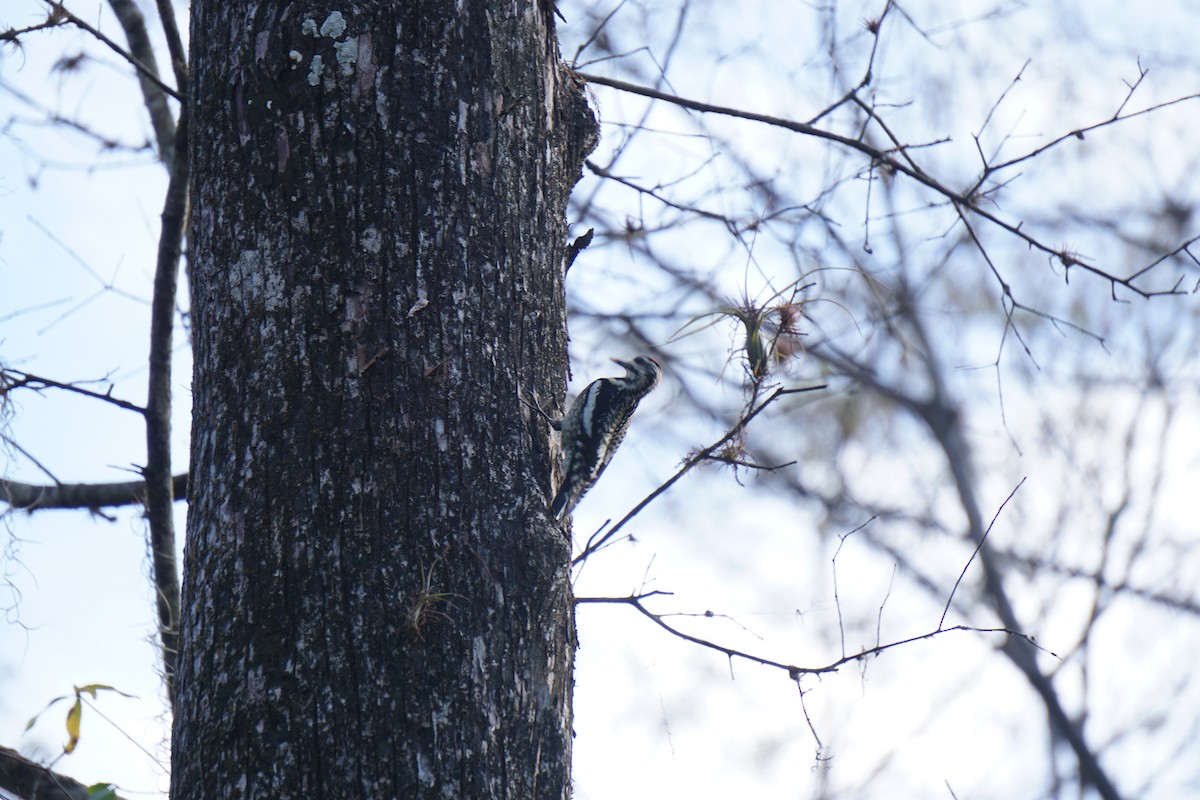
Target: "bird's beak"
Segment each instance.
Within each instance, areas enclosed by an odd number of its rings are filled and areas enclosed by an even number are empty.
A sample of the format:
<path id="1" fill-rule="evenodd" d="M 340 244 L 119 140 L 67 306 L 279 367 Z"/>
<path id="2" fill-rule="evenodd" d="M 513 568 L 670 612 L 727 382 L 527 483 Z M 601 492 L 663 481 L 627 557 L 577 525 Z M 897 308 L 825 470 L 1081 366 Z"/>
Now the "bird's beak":
<path id="1" fill-rule="evenodd" d="M 633 370 L 632 364 L 630 363 L 614 357 L 613 356 L 610 360 L 617 364 L 621 366 L 628 372 L 632 372 Z"/>

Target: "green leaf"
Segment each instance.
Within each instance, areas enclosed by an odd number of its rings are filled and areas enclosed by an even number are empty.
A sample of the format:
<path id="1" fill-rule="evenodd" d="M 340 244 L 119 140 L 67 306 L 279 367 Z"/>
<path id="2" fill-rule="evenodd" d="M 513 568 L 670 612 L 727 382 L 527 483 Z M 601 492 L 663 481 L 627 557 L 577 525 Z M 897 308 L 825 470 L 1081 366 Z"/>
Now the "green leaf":
<path id="1" fill-rule="evenodd" d="M 67 699 L 68 696 L 60 696 L 49 701 L 45 707 L 39 712 L 29 719 L 23 732 L 26 732 L 34 726 L 40 717 L 42 713 L 50 709 L 53 705 L 62 700 Z"/>
<path id="2" fill-rule="evenodd" d="M 67 743 L 64 747 L 64 753 L 71 754 L 77 745 L 80 737 L 80 732 L 82 708 L 82 701 L 78 697 L 68 712 L 66 720 L 66 728 L 68 733 L 69 739 Z"/>
<path id="3" fill-rule="evenodd" d="M 110 685 L 94 683 L 82 686 L 73 687 L 75 702 L 69 710 L 66 719 L 66 728 L 68 735 L 68 741 L 64 746 L 64 754 L 71 754 L 79 743 L 82 717 L 82 702 L 84 694 L 90 695 L 93 699 L 97 699 L 99 691 L 110 691 L 127 698 L 136 699 L 136 696 L 123 692 Z M 41 716 L 59 701 L 70 698 L 70 695 L 57 697 L 50 701 L 43 710 L 29 719 L 23 731 L 28 732 L 36 723 Z"/>
<path id="4" fill-rule="evenodd" d="M 93 699 L 96 699 L 98 691 L 102 690 L 114 692 L 128 698 L 133 698 L 134 696 L 120 691 L 109 685 L 99 684 L 91 684 L 81 687 L 76 687 L 76 693 L 77 697 L 81 693 L 89 693 Z"/>

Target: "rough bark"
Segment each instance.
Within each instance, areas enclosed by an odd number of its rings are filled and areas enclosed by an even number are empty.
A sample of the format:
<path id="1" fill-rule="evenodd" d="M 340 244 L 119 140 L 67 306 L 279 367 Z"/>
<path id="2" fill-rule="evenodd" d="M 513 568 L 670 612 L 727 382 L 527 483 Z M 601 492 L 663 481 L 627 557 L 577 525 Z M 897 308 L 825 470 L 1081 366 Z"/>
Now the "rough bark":
<path id="1" fill-rule="evenodd" d="M 566 798 L 569 794 L 573 634 L 566 539 L 546 515 L 552 453 L 547 427 L 524 410 L 518 391 L 561 396 L 565 369 L 565 327 L 561 265 L 567 196 L 594 137 L 594 122 L 576 85 L 559 73 L 551 25 L 539 3 L 373 3 L 333 7 L 199 0 L 192 7 L 192 68 L 194 420 L 182 638 L 173 752 L 172 797 L 188 798 Z"/>

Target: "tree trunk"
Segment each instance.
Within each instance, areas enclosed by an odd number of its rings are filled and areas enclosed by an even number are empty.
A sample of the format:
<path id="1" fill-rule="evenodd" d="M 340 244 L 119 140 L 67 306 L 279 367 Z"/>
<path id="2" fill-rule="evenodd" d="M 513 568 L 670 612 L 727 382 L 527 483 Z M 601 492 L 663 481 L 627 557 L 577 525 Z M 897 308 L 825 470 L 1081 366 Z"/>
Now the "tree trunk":
<path id="1" fill-rule="evenodd" d="M 566 199 L 595 136 L 595 123 L 577 86 L 559 69 L 552 19 L 543 3 L 370 2 L 320 9 L 288 3 L 195 0 L 192 11 L 193 237 L 190 243 L 195 361 L 193 441 L 172 798 L 566 798 L 569 794 L 573 628 L 566 539 L 546 514 L 553 451 L 547 426 L 523 409 L 519 392 L 561 396 L 566 356 L 562 268 Z"/>

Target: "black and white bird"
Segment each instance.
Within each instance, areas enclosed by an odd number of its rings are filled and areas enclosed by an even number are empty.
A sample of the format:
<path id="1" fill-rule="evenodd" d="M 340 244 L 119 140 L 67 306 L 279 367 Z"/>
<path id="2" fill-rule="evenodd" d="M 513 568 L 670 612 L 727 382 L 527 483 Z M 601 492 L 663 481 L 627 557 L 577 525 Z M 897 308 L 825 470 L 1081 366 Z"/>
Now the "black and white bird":
<path id="1" fill-rule="evenodd" d="M 626 370 L 625 376 L 601 378 L 588 385 L 576 398 L 563 418 L 550 424 L 561 432 L 563 480 L 551 504 L 551 512 L 555 519 L 563 519 L 595 483 L 608 465 L 626 435 L 633 414 L 639 403 L 661 380 L 662 372 L 659 363 L 650 356 L 642 355 L 629 362 L 611 359 Z"/>

